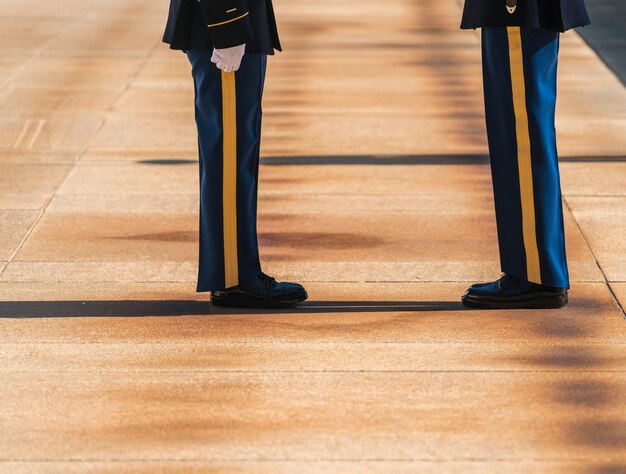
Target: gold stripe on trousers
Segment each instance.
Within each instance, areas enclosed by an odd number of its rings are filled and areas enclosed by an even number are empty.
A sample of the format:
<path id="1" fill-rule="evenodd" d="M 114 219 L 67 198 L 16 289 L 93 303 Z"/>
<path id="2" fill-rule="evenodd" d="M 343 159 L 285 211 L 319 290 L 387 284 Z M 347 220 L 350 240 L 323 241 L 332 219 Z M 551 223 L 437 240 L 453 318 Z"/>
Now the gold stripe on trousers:
<path id="1" fill-rule="evenodd" d="M 523 240 L 526 254 L 527 278 L 530 282 L 541 284 L 540 260 L 537 241 L 535 207 L 533 177 L 531 155 L 531 143 L 527 108 L 521 33 L 520 27 L 507 27 L 513 100 L 516 128 L 518 169 L 519 173 L 522 216 Z"/>
<path id="2" fill-rule="evenodd" d="M 223 220 L 225 289 L 239 285 L 238 264 L 237 223 L 237 125 L 236 102 L 236 86 L 235 73 L 222 72 L 223 134 Z"/>

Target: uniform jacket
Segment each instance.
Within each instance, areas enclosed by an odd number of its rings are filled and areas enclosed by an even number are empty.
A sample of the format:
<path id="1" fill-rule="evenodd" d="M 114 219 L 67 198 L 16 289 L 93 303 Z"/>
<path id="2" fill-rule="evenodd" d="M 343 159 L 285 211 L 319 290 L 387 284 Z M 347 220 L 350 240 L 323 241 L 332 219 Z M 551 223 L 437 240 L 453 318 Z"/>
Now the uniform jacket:
<path id="1" fill-rule="evenodd" d="M 168 19 L 163 39 L 172 49 L 187 50 L 194 49 L 227 48 L 247 43 L 246 51 L 254 53 L 273 54 L 274 50 L 281 50 L 273 7 L 272 0 L 171 0 Z"/>
<path id="2" fill-rule="evenodd" d="M 586 9 L 584 0 L 466 0 L 465 3 L 461 27 L 466 29 L 473 28 L 501 26 L 516 26 L 547 29 L 562 32 L 572 28 L 588 25 L 590 21 Z"/>

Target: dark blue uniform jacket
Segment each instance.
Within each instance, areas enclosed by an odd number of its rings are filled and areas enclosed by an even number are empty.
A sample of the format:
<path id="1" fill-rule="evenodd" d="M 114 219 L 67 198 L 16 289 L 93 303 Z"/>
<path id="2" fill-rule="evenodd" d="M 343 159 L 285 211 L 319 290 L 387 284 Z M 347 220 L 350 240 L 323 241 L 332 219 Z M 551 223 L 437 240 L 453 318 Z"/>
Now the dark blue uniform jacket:
<path id="1" fill-rule="evenodd" d="M 586 9 L 584 0 L 466 0 L 465 3 L 461 28 L 467 29 L 484 27 L 505 26 L 516 26 L 548 29 L 562 32 L 572 28 L 588 25 L 590 21 Z"/>
<path id="2" fill-rule="evenodd" d="M 184 50 L 197 49 L 226 48 L 247 43 L 246 51 L 252 53 L 273 54 L 275 49 L 280 51 L 281 47 L 277 29 L 272 0 L 171 0 L 169 14 L 163 40 L 173 49 Z"/>

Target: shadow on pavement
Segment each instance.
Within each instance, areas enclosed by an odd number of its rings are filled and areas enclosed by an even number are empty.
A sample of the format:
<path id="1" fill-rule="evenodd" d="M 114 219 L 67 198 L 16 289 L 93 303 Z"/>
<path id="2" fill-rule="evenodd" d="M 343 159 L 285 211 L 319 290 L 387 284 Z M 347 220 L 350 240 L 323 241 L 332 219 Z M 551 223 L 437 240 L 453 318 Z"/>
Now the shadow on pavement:
<path id="1" fill-rule="evenodd" d="M 541 389 L 544 393 L 544 401 L 554 407 L 556 411 L 574 415 L 574 419 L 563 418 L 551 424 L 550 429 L 561 434 L 552 441 L 560 448 L 564 442 L 572 450 L 586 449 L 599 456 L 607 456 L 612 451 L 626 445 L 626 423 L 621 419 L 616 419 L 614 414 L 603 413 L 610 410 L 621 395 L 621 385 L 614 380 L 619 380 L 619 374 L 614 377 L 606 376 L 615 370 L 607 365 L 609 359 L 600 349 L 603 345 L 580 342 L 593 337 L 594 328 L 584 324 L 584 320 L 580 318 L 560 318 L 556 323 L 548 318 L 536 318 L 528 321 L 533 324 L 528 329 L 533 332 L 538 340 L 555 343 L 543 346 L 541 350 L 532 355 L 521 358 L 515 357 L 515 361 L 524 363 L 537 372 L 567 370 L 567 375 L 556 376 L 542 387 L 534 385 L 532 390 Z M 607 464 L 587 469 L 584 472 L 599 473 L 625 472 L 623 464 L 613 464 L 607 457 Z M 529 386 L 522 386 L 519 390 L 529 390 Z"/>
<path id="2" fill-rule="evenodd" d="M 450 311 L 468 311 L 458 301 L 425 301 L 421 302 L 387 301 L 319 301 L 306 303 L 296 308 L 266 310 L 261 309 L 218 308 L 213 306 L 207 301 L 181 300 L 121 300 L 119 301 L 16 301 L 0 302 L 0 318 L 25 318 L 96 317 L 158 317 L 242 314 L 268 314 L 349 313 L 394 312 L 427 312 Z"/>
<path id="3" fill-rule="evenodd" d="M 478 154 L 474 155 L 453 154 L 449 155 L 443 154 L 434 154 L 432 155 L 353 155 L 337 156 L 333 155 L 289 156 L 270 156 L 261 158 L 261 163 L 265 165 L 299 165 L 303 166 L 308 165 L 456 165 L 489 164 L 489 155 Z M 593 163 L 626 162 L 626 156 L 620 155 L 613 156 L 563 156 L 558 159 L 563 163 Z M 197 160 L 170 158 L 140 160 L 136 163 L 150 165 L 192 165 L 197 164 Z"/>
<path id="4" fill-rule="evenodd" d="M 460 165 L 489 164 L 489 155 L 462 155 L 458 154 L 450 155 L 434 155 L 370 155 L 326 156 L 293 156 L 267 157 L 261 158 L 261 163 L 265 165 Z M 626 156 L 614 155 L 616 156 L 562 156 L 558 160 L 563 163 L 626 162 Z"/>

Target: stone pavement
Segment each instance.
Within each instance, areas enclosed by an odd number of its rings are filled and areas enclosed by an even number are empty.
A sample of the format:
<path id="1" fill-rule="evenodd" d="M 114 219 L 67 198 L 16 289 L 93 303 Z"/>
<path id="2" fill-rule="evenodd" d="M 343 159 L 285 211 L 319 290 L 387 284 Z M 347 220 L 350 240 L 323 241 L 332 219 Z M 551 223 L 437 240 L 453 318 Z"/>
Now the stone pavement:
<path id="1" fill-rule="evenodd" d="M 0 386 L 0 472 L 9 472 L 445 472 L 623 472 L 626 466 L 626 222 L 626 92 L 620 82 L 574 32 L 563 37 L 558 122 L 572 280 L 571 304 L 564 311 L 465 311 L 457 301 L 470 282 L 499 276 L 481 97 L 479 34 L 458 31 L 460 8 L 455 0 L 388 0 L 384 2 L 277 0 L 286 52 L 270 60 L 266 99 L 259 228 L 265 269 L 278 277 L 304 280 L 312 300 L 300 309 L 277 312 L 215 310 L 194 290 L 197 244 L 197 171 L 190 74 L 186 58 L 159 43 L 168 3 L 164 0 L 0 0 Z"/>

